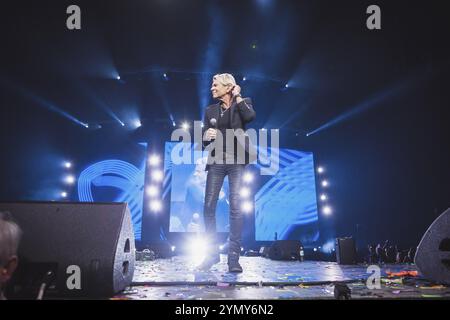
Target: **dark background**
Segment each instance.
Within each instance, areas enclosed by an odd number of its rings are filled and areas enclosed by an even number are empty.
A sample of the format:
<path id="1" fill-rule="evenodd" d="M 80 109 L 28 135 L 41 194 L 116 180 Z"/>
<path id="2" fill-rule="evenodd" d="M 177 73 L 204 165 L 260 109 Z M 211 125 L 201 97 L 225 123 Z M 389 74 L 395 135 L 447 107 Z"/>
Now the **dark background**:
<path id="1" fill-rule="evenodd" d="M 75 164 L 92 148 L 103 148 L 133 141 L 169 141 L 173 120 L 177 123 L 201 119 L 202 110 L 211 101 L 208 94 L 211 76 L 220 72 L 232 72 L 241 84 L 244 96 L 251 96 L 258 115 L 253 127 L 280 128 L 281 146 L 314 152 L 317 163 L 323 165 L 331 185 L 327 193 L 334 211 L 331 217 L 320 216 L 324 228 L 332 228 L 335 235 L 355 235 L 363 243 L 389 239 L 403 246 L 416 245 L 431 222 L 450 205 L 449 133 L 449 16 L 442 1 L 376 1 L 382 12 L 382 30 L 370 31 L 366 28 L 366 9 L 373 1 L 194 1 L 166 0 L 46 1 L 16 1 L 3 4 L 0 13 L 0 120 L 0 200 L 32 199 L 50 200 L 53 186 L 60 185 L 61 161 L 71 158 Z M 82 12 L 82 30 L 71 31 L 66 28 L 66 8 L 72 4 L 80 5 Z M 128 125 L 136 114 L 144 125 L 137 130 Z M 89 125 L 88 129 L 62 115 L 61 111 Z M 307 133 L 335 120 L 334 124 L 308 137 Z M 127 124 L 124 128 L 118 123 L 117 117 Z M 154 142 L 149 148 L 162 149 Z"/>

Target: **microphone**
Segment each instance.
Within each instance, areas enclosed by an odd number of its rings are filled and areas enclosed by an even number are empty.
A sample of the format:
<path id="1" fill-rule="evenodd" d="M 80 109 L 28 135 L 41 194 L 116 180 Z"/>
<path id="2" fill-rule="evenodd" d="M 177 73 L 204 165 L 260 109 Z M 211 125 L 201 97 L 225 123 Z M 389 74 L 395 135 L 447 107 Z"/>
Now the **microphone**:
<path id="1" fill-rule="evenodd" d="M 217 129 L 217 120 L 215 118 L 211 118 L 210 121 L 211 126 L 216 129 Z M 214 140 L 216 139 L 211 139 L 211 141 Z"/>

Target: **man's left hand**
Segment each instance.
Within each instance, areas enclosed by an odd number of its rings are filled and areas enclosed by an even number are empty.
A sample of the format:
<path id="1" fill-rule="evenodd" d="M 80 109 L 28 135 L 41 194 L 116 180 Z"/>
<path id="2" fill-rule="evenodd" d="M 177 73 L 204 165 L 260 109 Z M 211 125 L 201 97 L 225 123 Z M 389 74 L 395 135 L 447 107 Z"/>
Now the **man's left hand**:
<path id="1" fill-rule="evenodd" d="M 241 90 L 241 87 L 239 85 L 235 85 L 232 91 L 233 98 L 234 97 L 235 97 L 240 94 Z"/>

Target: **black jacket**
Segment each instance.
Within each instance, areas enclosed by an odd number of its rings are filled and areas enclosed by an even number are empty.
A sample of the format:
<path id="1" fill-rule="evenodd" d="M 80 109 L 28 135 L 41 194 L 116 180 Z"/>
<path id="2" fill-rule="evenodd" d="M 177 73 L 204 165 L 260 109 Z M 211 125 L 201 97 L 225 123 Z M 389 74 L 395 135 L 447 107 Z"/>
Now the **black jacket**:
<path id="1" fill-rule="evenodd" d="M 256 116 L 256 113 L 253 108 L 251 98 L 245 98 L 239 103 L 233 103 L 230 107 L 230 121 L 232 129 L 239 129 L 246 130 L 246 124 L 254 120 Z M 214 104 L 207 107 L 205 113 L 203 121 L 203 128 L 202 132 L 203 134 L 210 128 L 217 128 L 211 124 L 211 119 L 215 118 L 217 122 L 220 116 L 220 108 L 221 102 Z M 244 146 L 246 154 L 246 159 L 248 158 L 249 144 L 250 143 L 248 139 L 246 139 L 246 146 Z M 212 141 L 203 141 L 203 146 L 207 146 Z M 206 170 L 210 169 L 208 163 L 206 166 Z M 207 157 L 210 158 L 211 154 Z"/>

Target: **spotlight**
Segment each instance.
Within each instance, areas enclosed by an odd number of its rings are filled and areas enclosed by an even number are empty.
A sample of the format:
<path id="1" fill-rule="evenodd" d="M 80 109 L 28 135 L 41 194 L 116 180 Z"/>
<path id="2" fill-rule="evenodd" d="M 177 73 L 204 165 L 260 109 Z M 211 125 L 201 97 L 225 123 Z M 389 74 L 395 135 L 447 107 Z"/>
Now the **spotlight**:
<path id="1" fill-rule="evenodd" d="M 68 192 L 61 192 L 61 194 L 60 194 L 62 198 L 66 198 L 68 194 L 66 193 Z"/>
<path id="2" fill-rule="evenodd" d="M 159 188 L 155 187 L 157 186 L 151 185 L 146 188 L 146 191 L 147 195 L 152 197 L 160 195 L 159 194 Z"/>
<path id="3" fill-rule="evenodd" d="M 248 172 L 244 174 L 243 178 L 244 182 L 249 183 L 253 181 L 253 175 L 250 173 Z"/>
<path id="4" fill-rule="evenodd" d="M 160 157 L 157 155 L 151 155 L 149 158 L 149 164 L 152 166 L 157 166 L 160 162 Z"/>
<path id="5" fill-rule="evenodd" d="M 314 248 L 313 251 L 316 252 L 317 252 L 317 248 Z"/>
<path id="6" fill-rule="evenodd" d="M 327 187 L 329 184 L 327 180 L 323 180 L 322 182 L 322 186 L 325 187 Z"/>
<path id="7" fill-rule="evenodd" d="M 163 79 L 166 81 L 170 80 L 169 79 L 169 78 L 167 74 L 168 73 L 164 73 L 163 75 Z"/>
<path id="8" fill-rule="evenodd" d="M 157 212 L 161 210 L 162 209 L 162 205 L 161 201 L 157 200 L 154 200 L 150 202 L 150 209 L 155 212 Z"/>
<path id="9" fill-rule="evenodd" d="M 156 170 L 152 172 L 152 179 L 158 182 L 163 180 L 163 172 L 160 170 Z"/>
<path id="10" fill-rule="evenodd" d="M 205 123 L 201 122 L 201 128 L 205 127 L 204 126 L 204 124 Z"/>
<path id="11" fill-rule="evenodd" d="M 176 249 L 176 246 L 171 246 L 171 250 L 173 253 Z"/>
<path id="12" fill-rule="evenodd" d="M 172 126 L 175 127 L 176 127 L 176 125 L 175 121 L 172 121 Z"/>
<path id="13" fill-rule="evenodd" d="M 324 206 L 323 209 L 323 214 L 328 215 L 330 215 L 332 212 L 332 210 L 330 206 Z"/>
<path id="14" fill-rule="evenodd" d="M 68 169 L 72 167 L 72 163 L 67 161 L 63 163 L 64 167 Z"/>
<path id="15" fill-rule="evenodd" d="M 243 198 L 247 198 L 250 194 L 250 189 L 246 187 L 243 187 L 240 192 L 240 196 Z"/>
<path id="16" fill-rule="evenodd" d="M 246 81 L 248 79 L 244 76 L 242 79 L 242 81 Z"/>
<path id="17" fill-rule="evenodd" d="M 73 184 L 75 181 L 75 177 L 73 175 L 70 175 L 66 176 L 64 180 L 65 182 L 65 183 L 69 184 Z"/>
<path id="18" fill-rule="evenodd" d="M 118 80 L 121 80 L 121 77 L 119 75 L 115 78 Z"/>
<path id="19" fill-rule="evenodd" d="M 265 128 L 260 129 L 263 131 L 264 131 L 267 129 Z"/>
<path id="20" fill-rule="evenodd" d="M 139 120 L 135 120 L 133 124 L 134 126 L 134 127 L 138 128 L 142 126 L 141 121 Z"/>
<path id="21" fill-rule="evenodd" d="M 320 200 L 322 201 L 326 201 L 327 200 L 327 196 L 325 194 L 321 194 L 320 196 Z"/>
<path id="22" fill-rule="evenodd" d="M 285 88 L 289 88 L 289 84 L 285 84 Z"/>
<path id="23" fill-rule="evenodd" d="M 223 251 L 224 247 L 224 245 L 220 245 L 219 248 L 220 251 Z"/>
<path id="24" fill-rule="evenodd" d="M 89 128 L 89 125 L 86 123 L 82 123 L 82 124 L 85 128 Z"/>
<path id="25" fill-rule="evenodd" d="M 324 168 L 320 166 L 317 168 L 317 172 L 319 173 L 323 173 L 324 172 Z"/>
<path id="26" fill-rule="evenodd" d="M 242 204 L 242 210 L 247 213 L 251 212 L 253 208 L 253 206 L 252 202 L 248 201 L 247 201 Z"/>
<path id="27" fill-rule="evenodd" d="M 188 130 L 190 127 L 188 123 L 186 122 L 185 121 L 182 125 L 182 127 L 184 130 Z"/>

